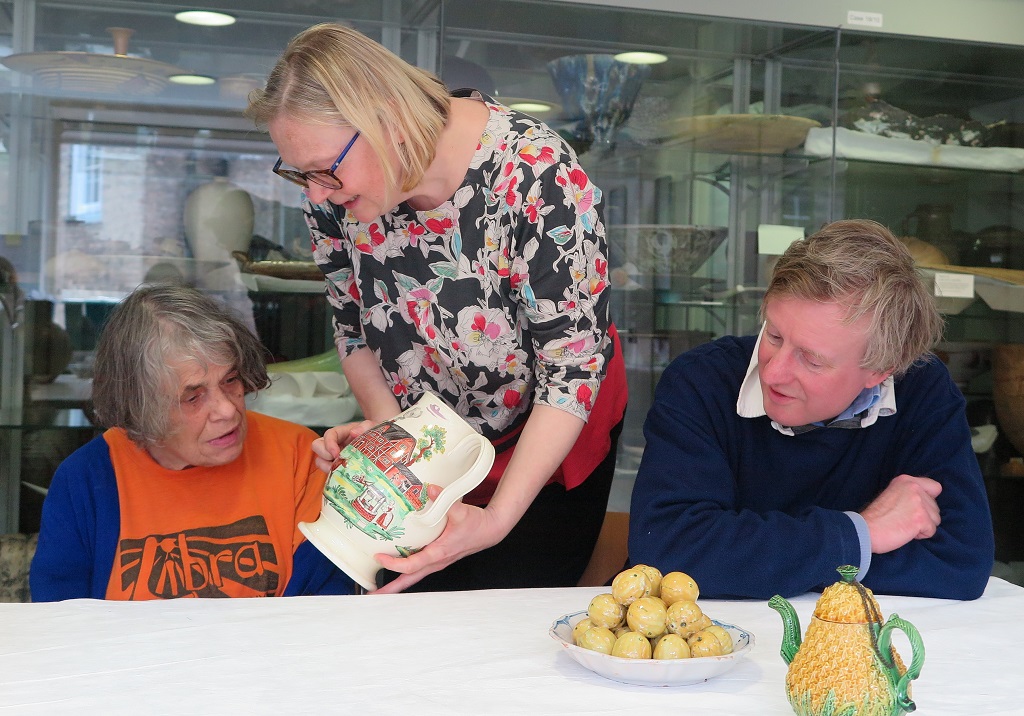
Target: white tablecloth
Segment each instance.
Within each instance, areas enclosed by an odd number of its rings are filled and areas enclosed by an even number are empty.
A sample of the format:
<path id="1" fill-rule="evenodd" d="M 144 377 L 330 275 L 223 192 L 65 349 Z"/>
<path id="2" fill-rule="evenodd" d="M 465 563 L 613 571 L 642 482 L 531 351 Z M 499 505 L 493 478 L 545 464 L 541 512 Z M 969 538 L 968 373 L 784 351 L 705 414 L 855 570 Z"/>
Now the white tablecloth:
<path id="1" fill-rule="evenodd" d="M 784 695 L 785 664 L 779 655 L 782 619 L 762 601 L 700 601 L 705 611 L 716 619 L 746 627 L 756 636 L 755 648 L 731 672 L 699 685 L 669 688 L 631 686 L 602 679 L 577 664 L 546 633 L 559 615 L 584 609 L 599 588 L 421 594 L 119 603 L 83 600 L 52 604 L 0 604 L 0 711 L 16 714 L 474 714 L 757 714 L 793 714 Z M 1024 714 L 1019 688 L 1024 670 L 1024 589 L 993 577 L 982 600 L 963 602 L 881 596 L 879 600 L 886 619 L 895 612 L 919 628 L 927 653 L 922 675 L 912 687 L 920 715 Z M 818 594 L 792 599 L 804 630 Z M 893 641 L 902 654 L 909 654 L 909 645 L 898 631 Z"/>

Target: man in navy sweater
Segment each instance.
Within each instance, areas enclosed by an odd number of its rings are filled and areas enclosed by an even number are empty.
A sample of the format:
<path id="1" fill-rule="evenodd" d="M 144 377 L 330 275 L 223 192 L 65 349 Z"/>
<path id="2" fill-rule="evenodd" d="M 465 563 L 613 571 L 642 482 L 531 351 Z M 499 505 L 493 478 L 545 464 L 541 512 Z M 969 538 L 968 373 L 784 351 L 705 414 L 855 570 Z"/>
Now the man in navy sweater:
<path id="1" fill-rule="evenodd" d="M 778 261 L 761 307 L 762 328 L 758 336 L 722 338 L 680 355 L 662 375 L 645 427 L 647 443 L 633 492 L 629 541 L 630 561 L 688 573 L 699 584 L 702 597 L 764 598 L 818 590 L 836 581 L 838 565 L 859 565 L 859 580 L 878 593 L 973 600 L 982 594 L 993 566 L 994 538 L 984 483 L 971 446 L 964 399 L 944 366 L 928 352 L 941 336 L 942 321 L 905 248 L 885 227 L 870 221 L 834 222 L 809 238 L 795 242 Z"/>

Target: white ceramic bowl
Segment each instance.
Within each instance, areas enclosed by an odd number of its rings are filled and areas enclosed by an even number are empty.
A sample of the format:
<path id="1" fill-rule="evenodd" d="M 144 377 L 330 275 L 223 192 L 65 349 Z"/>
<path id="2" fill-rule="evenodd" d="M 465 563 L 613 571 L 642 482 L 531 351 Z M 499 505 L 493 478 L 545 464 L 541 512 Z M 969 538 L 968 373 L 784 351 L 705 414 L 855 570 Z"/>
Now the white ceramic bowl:
<path id="1" fill-rule="evenodd" d="M 750 651 L 754 644 L 754 635 L 739 627 L 714 620 L 714 624 L 721 626 L 728 631 L 733 640 L 734 648 L 732 653 L 727 655 L 674 660 L 629 659 L 607 655 L 573 645 L 572 629 L 575 624 L 586 616 L 586 610 L 564 615 L 554 622 L 549 631 L 550 636 L 562 646 L 571 658 L 600 676 L 623 683 L 647 686 L 678 686 L 701 683 L 730 670 Z"/>

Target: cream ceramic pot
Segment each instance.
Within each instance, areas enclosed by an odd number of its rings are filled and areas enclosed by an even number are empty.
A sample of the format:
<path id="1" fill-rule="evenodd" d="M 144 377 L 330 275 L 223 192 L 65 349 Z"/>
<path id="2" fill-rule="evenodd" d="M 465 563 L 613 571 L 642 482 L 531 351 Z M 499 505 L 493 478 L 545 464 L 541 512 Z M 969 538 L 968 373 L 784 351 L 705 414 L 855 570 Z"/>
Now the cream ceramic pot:
<path id="1" fill-rule="evenodd" d="M 254 229 L 254 206 L 250 194 L 222 177 L 217 177 L 212 181 L 196 188 L 186 199 L 184 210 L 184 226 L 187 241 L 195 259 L 206 261 L 230 261 L 233 251 L 247 252 L 251 243 Z"/>
<path id="2" fill-rule="evenodd" d="M 370 428 L 342 450 L 324 487 L 320 518 L 298 524 L 304 536 L 366 590 L 376 588 L 376 575 L 382 567 L 373 556 L 380 553 L 404 557 L 416 552 L 437 538 L 446 526 L 449 507 L 484 480 L 494 461 L 494 447 L 451 408 L 431 393 L 425 393 L 420 400 L 395 418 Z M 428 484 L 442 488 L 440 494 L 432 500 L 428 498 Z"/>

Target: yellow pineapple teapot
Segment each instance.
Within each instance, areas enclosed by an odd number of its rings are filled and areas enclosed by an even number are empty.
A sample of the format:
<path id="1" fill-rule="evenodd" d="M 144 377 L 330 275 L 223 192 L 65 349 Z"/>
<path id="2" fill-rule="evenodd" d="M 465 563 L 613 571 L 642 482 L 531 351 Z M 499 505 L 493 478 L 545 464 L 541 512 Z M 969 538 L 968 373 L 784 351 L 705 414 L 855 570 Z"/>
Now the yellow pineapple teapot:
<path id="1" fill-rule="evenodd" d="M 802 643 L 798 617 L 792 605 L 777 594 L 767 602 L 783 618 L 784 632 L 781 654 L 789 666 L 786 679 L 786 692 L 791 705 L 798 716 L 896 716 L 915 711 L 916 705 L 910 698 L 910 682 L 918 677 L 924 660 L 924 646 L 916 627 L 894 614 L 884 625 L 878 604 L 871 591 L 855 580 L 858 568 L 847 565 L 838 568 L 842 580 L 825 589 L 818 601 Z M 892 632 L 898 628 L 907 635 L 913 651 L 909 669 L 891 645 Z"/>

